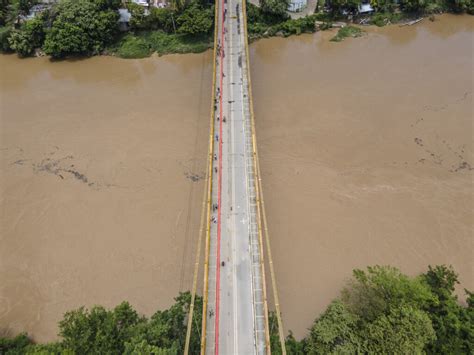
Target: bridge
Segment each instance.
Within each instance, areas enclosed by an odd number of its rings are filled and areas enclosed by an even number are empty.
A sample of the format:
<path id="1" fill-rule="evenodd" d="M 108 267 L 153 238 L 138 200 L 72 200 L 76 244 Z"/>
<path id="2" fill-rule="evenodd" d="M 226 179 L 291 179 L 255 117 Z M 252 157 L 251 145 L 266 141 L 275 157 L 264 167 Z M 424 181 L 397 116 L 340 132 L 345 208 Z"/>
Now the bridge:
<path id="1" fill-rule="evenodd" d="M 266 242 L 279 328 L 280 342 L 284 340 L 274 276 L 264 208 L 256 142 L 249 62 L 246 9 L 245 0 L 216 0 L 215 19 L 212 98 L 206 195 L 204 201 L 199 244 L 196 260 L 196 264 L 185 354 L 189 351 L 189 341 L 193 312 L 202 232 L 205 225 L 205 247 L 202 326 L 201 333 L 201 354 L 270 354 L 269 319 L 265 274 L 263 231 L 265 230 Z"/>

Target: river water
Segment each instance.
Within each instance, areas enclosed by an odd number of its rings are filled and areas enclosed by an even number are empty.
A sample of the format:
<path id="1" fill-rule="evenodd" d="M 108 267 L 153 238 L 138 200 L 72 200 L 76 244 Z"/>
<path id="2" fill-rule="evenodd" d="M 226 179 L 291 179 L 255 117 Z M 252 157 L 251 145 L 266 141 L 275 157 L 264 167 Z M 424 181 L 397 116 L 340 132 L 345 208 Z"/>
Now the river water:
<path id="1" fill-rule="evenodd" d="M 374 264 L 391 264 L 412 275 L 426 270 L 428 264 L 451 263 L 460 274 L 462 287 L 474 288 L 473 261 L 473 75 L 473 17 L 442 15 L 434 22 L 425 21 L 415 26 L 370 28 L 365 36 L 340 43 L 328 42 L 334 32 L 258 41 L 251 46 L 251 61 L 257 130 L 264 189 L 279 291 L 286 329 L 292 329 L 298 337 L 305 334 L 312 321 L 338 293 L 354 268 Z M 206 157 L 211 76 L 211 53 L 197 55 L 169 56 L 129 61 L 106 57 L 52 63 L 45 58 L 20 60 L 13 56 L 1 56 L 0 183 L 1 200 L 0 297 L 0 331 L 14 333 L 25 330 L 41 341 L 54 339 L 63 312 L 84 305 L 102 304 L 110 307 L 126 299 L 145 315 L 170 304 L 178 291 L 190 288 Z"/>

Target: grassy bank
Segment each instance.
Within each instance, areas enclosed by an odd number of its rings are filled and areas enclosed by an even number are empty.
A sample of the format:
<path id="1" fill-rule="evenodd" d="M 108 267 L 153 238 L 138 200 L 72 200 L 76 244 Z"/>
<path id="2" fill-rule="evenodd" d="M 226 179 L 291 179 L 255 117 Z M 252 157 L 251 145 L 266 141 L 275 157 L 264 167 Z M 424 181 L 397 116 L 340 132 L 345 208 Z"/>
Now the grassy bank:
<path id="1" fill-rule="evenodd" d="M 339 30 L 337 34 L 330 40 L 334 42 L 339 42 L 344 40 L 345 38 L 350 37 L 354 38 L 362 36 L 364 32 L 363 30 L 357 27 L 351 26 L 347 26 L 340 29 Z"/>
<path id="2" fill-rule="evenodd" d="M 202 35 L 169 34 L 162 31 L 151 31 L 135 34 L 130 33 L 124 36 L 115 44 L 107 49 L 107 53 L 123 58 L 143 58 L 148 57 L 154 53 L 161 55 L 169 54 L 198 53 L 204 52 L 213 46 L 212 36 Z"/>

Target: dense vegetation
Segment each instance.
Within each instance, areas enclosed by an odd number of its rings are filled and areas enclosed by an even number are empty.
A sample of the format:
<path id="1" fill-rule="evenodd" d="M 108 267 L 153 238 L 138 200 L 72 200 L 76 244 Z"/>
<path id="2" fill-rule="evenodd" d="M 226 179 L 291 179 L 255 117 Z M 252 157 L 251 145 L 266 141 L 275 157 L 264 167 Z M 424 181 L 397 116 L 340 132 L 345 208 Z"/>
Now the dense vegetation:
<path id="1" fill-rule="evenodd" d="M 61 58 L 69 56 L 86 56 L 104 53 L 114 54 L 126 58 L 138 58 L 148 56 L 155 52 L 160 54 L 175 53 L 202 52 L 212 46 L 212 36 L 214 17 L 213 0 L 173 0 L 169 8 L 151 8 L 147 14 L 143 7 L 125 0 L 60 0 L 57 5 L 29 20 L 25 17 L 37 0 L 0 0 L 0 51 L 14 51 L 23 57 L 33 55 L 38 49 L 54 58 Z M 333 21 L 344 19 L 358 20 L 357 10 L 362 0 L 331 0 L 331 7 L 325 7 L 325 0 L 318 0 L 318 12 L 298 19 L 291 19 L 286 11 L 290 0 L 260 0 L 260 7 L 247 3 L 248 31 L 251 40 L 262 37 L 296 35 L 330 28 Z M 375 13 L 370 16 L 370 23 L 380 26 L 407 18 L 413 18 L 426 13 L 448 12 L 474 14 L 474 0 L 371 0 Z M 130 27 L 126 34 L 119 32 L 119 15 L 117 11 L 124 3 L 131 14 Z M 354 27 L 340 31 L 333 41 L 338 41 L 348 36 L 357 36 L 361 33 Z"/>
<path id="2" fill-rule="evenodd" d="M 56 59 L 71 56 L 88 56 L 106 52 L 126 57 L 145 57 L 156 51 L 161 54 L 170 53 L 199 52 L 207 49 L 212 45 L 211 34 L 213 29 L 214 13 L 212 6 L 205 1 L 194 0 L 183 2 L 177 0 L 168 8 L 151 8 L 147 15 L 143 7 L 128 1 L 123 2 L 131 14 L 129 33 L 124 34 L 119 31 L 119 14 L 117 10 L 123 5 L 121 0 L 62 0 L 56 5 L 31 19 L 25 17 L 37 0 L 0 0 L 0 39 L 0 49 L 4 51 L 14 51 L 23 57 L 33 55 L 37 48 Z"/>
<path id="3" fill-rule="evenodd" d="M 89 310 L 82 308 L 65 313 L 63 320 L 59 324 L 59 335 L 63 338 L 60 342 L 45 344 L 33 344 L 26 334 L 22 334 L 12 339 L 0 338 L 0 354 L 5 355 L 36 354 L 48 355 L 59 354 L 136 354 L 175 355 L 183 353 L 186 331 L 186 322 L 191 299 L 190 293 L 182 293 L 175 299 L 176 303 L 166 310 L 157 312 L 149 318 L 141 316 L 125 301 L 112 310 L 107 310 L 100 306 L 96 306 Z M 194 326 L 191 338 L 190 349 L 193 354 L 198 354 L 200 349 L 200 326 Z M 202 298 L 196 297 L 194 317 L 196 324 L 200 325 L 202 317 Z"/>
<path id="4" fill-rule="evenodd" d="M 325 6 L 329 1 L 318 0 L 317 12 L 298 19 L 290 19 L 287 13 L 280 10 L 287 5 L 287 0 L 260 0 L 261 7 L 257 7 L 251 4 L 247 4 L 248 27 L 250 39 L 275 36 L 286 36 L 304 33 L 309 33 L 330 28 L 333 21 L 344 20 L 352 20 L 356 22 L 359 16 L 358 8 L 363 0 L 330 0 L 330 7 Z M 474 0 L 371 0 L 370 2 L 375 11 L 370 17 L 369 23 L 380 26 L 406 19 L 416 18 L 422 15 L 442 12 L 467 13 L 474 14 Z M 354 36 L 358 31 L 353 29 L 343 31 L 336 41 L 347 35 Z M 317 25 L 318 21 L 322 24 Z"/>
<path id="5" fill-rule="evenodd" d="M 474 354 L 474 295 L 467 291 L 466 306 L 460 304 L 454 292 L 459 277 L 452 268 L 444 266 L 429 267 L 427 272 L 417 277 L 408 277 L 395 268 L 375 266 L 362 270 L 354 270 L 353 277 L 342 291 L 341 296 L 332 302 L 321 316 L 317 318 L 309 330 L 309 335 L 298 342 L 290 332 L 285 341 L 288 354 L 455 354 Z M 59 325 L 60 342 L 41 345 L 33 344 L 25 333 L 12 339 L 0 338 L 0 355 L 30 354 L 182 354 L 184 346 L 187 314 L 189 310 L 191 297 L 189 293 L 182 293 L 168 310 L 158 311 L 149 319 L 139 315 L 126 301 L 111 311 L 97 305 L 90 310 L 83 308 L 66 313 Z M 202 299 L 197 297 L 194 317 L 195 321 L 191 338 L 191 354 L 199 354 L 200 326 L 202 318 Z M 276 316 L 270 314 L 270 340 L 273 354 L 281 354 Z"/>
<path id="6" fill-rule="evenodd" d="M 290 333 L 285 343 L 289 354 L 451 354 L 474 354 L 474 295 L 467 290 L 467 306 L 461 305 L 454 293 L 455 287 L 458 282 L 458 276 L 451 267 L 442 266 L 430 267 L 426 273 L 414 278 L 408 277 L 395 268 L 374 266 L 363 270 L 354 270 L 352 279 L 343 290 L 340 297 L 332 302 L 321 316 L 313 324 L 307 337 L 301 341 L 296 341 Z M 281 353 L 276 332 L 271 339 L 276 354 Z"/>

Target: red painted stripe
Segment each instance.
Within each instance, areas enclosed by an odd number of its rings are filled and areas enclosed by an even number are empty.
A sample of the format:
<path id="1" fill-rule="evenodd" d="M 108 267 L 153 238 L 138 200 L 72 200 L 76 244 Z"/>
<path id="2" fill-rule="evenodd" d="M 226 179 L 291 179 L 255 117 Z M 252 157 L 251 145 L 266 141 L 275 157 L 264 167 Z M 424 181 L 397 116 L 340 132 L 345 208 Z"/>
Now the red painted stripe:
<path id="1" fill-rule="evenodd" d="M 221 230 L 221 213 L 222 207 L 221 203 L 222 183 L 222 147 L 223 113 L 222 109 L 223 105 L 222 101 L 223 95 L 223 69 L 224 39 L 225 41 L 224 32 L 224 0 L 221 1 L 222 11 L 222 22 L 221 39 L 220 62 L 220 96 L 219 103 L 220 107 L 219 114 L 220 117 L 219 122 L 219 146 L 218 169 L 218 206 L 217 229 L 217 238 L 216 261 L 216 298 L 215 303 L 216 307 L 215 318 L 215 355 L 219 355 L 219 321 L 220 299 L 220 252 Z"/>

